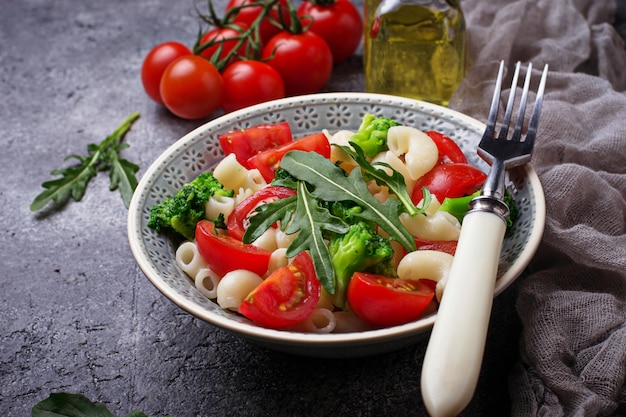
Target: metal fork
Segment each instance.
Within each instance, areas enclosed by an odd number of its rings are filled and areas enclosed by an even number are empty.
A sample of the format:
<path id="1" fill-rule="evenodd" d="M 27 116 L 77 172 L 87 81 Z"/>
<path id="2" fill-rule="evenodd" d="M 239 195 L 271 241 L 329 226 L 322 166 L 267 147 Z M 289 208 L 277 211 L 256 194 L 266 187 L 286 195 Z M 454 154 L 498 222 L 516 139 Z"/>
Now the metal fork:
<path id="1" fill-rule="evenodd" d="M 478 154 L 490 164 L 491 168 L 480 195 L 470 202 L 470 209 L 463 221 L 457 248 L 425 355 L 421 378 L 421 389 L 424 402 L 432 417 L 456 416 L 465 408 L 473 396 L 480 372 L 493 300 L 496 275 L 509 209 L 502 199 L 504 194 L 506 170 L 530 162 L 535 140 L 547 75 L 548 66 L 544 66 L 526 136 L 522 138 L 526 105 L 531 80 L 532 64 L 528 65 L 516 124 L 510 139 L 509 132 L 521 63 L 516 64 L 506 109 L 499 133 L 495 136 L 504 67 L 501 61 L 486 128 L 477 150 Z"/>

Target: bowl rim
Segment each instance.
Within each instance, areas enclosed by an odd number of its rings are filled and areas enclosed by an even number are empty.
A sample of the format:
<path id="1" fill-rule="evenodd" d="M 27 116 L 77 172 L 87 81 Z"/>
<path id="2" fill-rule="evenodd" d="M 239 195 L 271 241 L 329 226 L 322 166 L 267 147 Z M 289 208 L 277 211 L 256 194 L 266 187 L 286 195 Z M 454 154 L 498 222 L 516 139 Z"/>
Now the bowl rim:
<path id="1" fill-rule="evenodd" d="M 294 345 L 340 346 L 358 343 L 379 343 L 388 339 L 408 338 L 430 330 L 436 319 L 436 312 L 416 321 L 393 327 L 356 332 L 320 334 L 270 329 L 258 326 L 252 323 L 241 323 L 211 312 L 199 305 L 191 302 L 168 285 L 160 278 L 158 272 L 144 256 L 142 250 L 142 241 L 134 238 L 136 230 L 140 227 L 143 214 L 138 208 L 143 194 L 137 191 L 144 189 L 149 181 L 171 155 L 191 141 L 202 132 L 209 132 L 218 125 L 240 121 L 243 116 L 267 109 L 268 105 L 284 106 L 301 104 L 308 101 L 321 99 L 329 101 L 350 99 L 354 100 L 373 98 L 387 100 L 400 104 L 415 105 L 435 111 L 443 111 L 482 131 L 485 127 L 484 123 L 455 110 L 422 101 L 384 94 L 344 92 L 345 93 L 322 93 L 284 98 L 252 106 L 220 116 L 194 129 L 166 148 L 152 163 L 141 177 L 129 206 L 127 225 L 127 231 L 131 251 L 138 265 L 146 277 L 162 294 L 179 307 L 190 314 L 220 328 L 251 339 Z M 510 267 L 497 281 L 494 291 L 494 298 L 509 287 L 524 270 L 537 250 L 544 231 L 546 207 L 542 185 L 537 174 L 532 165 L 529 163 L 517 169 L 521 169 L 535 191 L 535 212 L 536 218 L 526 244 L 517 258 L 525 261 L 513 263 Z"/>

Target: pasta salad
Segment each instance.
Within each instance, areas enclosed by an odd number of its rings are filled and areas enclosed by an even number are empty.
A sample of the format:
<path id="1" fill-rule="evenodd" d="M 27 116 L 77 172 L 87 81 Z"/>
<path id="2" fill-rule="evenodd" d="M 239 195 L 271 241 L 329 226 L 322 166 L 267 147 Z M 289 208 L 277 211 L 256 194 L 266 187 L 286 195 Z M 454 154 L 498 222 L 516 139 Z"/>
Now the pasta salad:
<path id="1" fill-rule="evenodd" d="M 469 200 L 475 196 L 487 176 L 469 163 L 453 139 L 434 131 L 424 132 L 410 126 L 403 126 L 388 118 L 365 115 L 358 131 L 317 132 L 303 138 L 293 139 L 288 122 L 264 124 L 220 134 L 219 140 L 225 156 L 212 171 L 204 173 L 159 205 L 152 207 L 148 225 L 163 233 L 174 233 L 183 238 L 176 252 L 176 263 L 193 281 L 200 292 L 223 308 L 236 312 L 265 327 L 322 333 L 358 331 L 407 323 L 435 310 L 444 288 Z"/>

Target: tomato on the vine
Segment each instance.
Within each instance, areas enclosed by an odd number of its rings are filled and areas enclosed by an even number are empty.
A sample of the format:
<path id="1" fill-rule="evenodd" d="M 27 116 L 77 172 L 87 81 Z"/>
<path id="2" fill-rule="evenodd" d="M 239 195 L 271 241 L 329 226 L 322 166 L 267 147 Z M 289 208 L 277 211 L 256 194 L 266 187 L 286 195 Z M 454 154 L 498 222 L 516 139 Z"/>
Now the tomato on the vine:
<path id="1" fill-rule="evenodd" d="M 415 280 L 396 278 L 361 272 L 357 272 L 353 276 L 348 286 L 347 293 L 347 300 L 354 313 L 362 319 L 376 326 L 387 327 L 403 324 L 418 319 L 433 299 L 435 286 L 433 282 L 425 279 Z"/>
<path id="2" fill-rule="evenodd" d="M 310 24 L 309 30 L 321 36 L 328 44 L 332 52 L 334 63 L 343 61 L 352 55 L 356 50 L 359 45 L 362 38 L 363 28 L 363 24 L 361 16 L 358 10 L 350 0 L 337 0 L 330 2 L 319 2 L 306 0 L 301 3 L 297 10 L 297 15 L 301 17 L 302 22 L 305 26 Z"/>
<path id="3" fill-rule="evenodd" d="M 216 27 L 206 32 L 201 38 L 198 44 L 198 48 L 206 44 L 213 43 L 201 50 L 200 55 L 213 60 L 213 62 L 218 62 L 223 60 L 236 48 L 236 54 L 229 61 L 230 64 L 238 59 L 236 55 L 245 56 L 248 43 L 248 39 L 242 40 L 236 38 L 242 36 L 246 29 L 243 24 L 233 24 L 228 26 Z M 241 45 L 237 48 L 237 46 L 241 41 Z M 218 55 L 218 50 L 220 51 Z"/>
<path id="4" fill-rule="evenodd" d="M 279 168 L 281 160 L 286 153 L 293 150 L 298 150 L 308 152 L 315 152 L 329 159 L 331 150 L 329 140 L 324 133 L 316 133 L 294 141 L 260 152 L 248 159 L 248 165 L 252 168 L 257 168 L 267 182 L 273 181 L 275 175 L 275 171 Z"/>
<path id="5" fill-rule="evenodd" d="M 141 75 L 142 83 L 147 94 L 151 99 L 160 104 L 164 104 L 160 91 L 160 84 L 162 76 L 168 66 L 179 57 L 192 55 L 192 51 L 186 46 L 178 42 L 170 41 L 159 44 L 152 49 L 144 59 L 141 70 Z"/>
<path id="6" fill-rule="evenodd" d="M 208 220 L 202 220 L 196 224 L 195 238 L 199 252 L 211 270 L 221 277 L 229 272 L 237 269 L 241 269 L 244 264 L 246 269 L 262 277 L 267 271 L 271 255 L 271 252 L 257 247 L 251 244 L 245 244 L 238 240 L 224 233 L 217 232 L 214 223 Z"/>
<path id="7" fill-rule="evenodd" d="M 332 52 L 325 40 L 313 32 L 307 31 L 300 33 L 291 33 L 287 31 L 283 31 L 273 37 L 262 50 L 262 59 L 277 70 L 281 75 L 285 84 L 286 94 L 290 96 L 319 92 L 326 84 L 330 78 L 333 66 Z"/>
<path id="8" fill-rule="evenodd" d="M 302 321 L 312 314 L 319 300 L 321 292 L 321 285 L 316 276 L 312 260 L 307 252 L 300 252 L 290 265 L 277 269 L 244 299 L 238 310 L 240 314 L 261 325 L 272 328 L 281 328 L 296 324 Z"/>
<path id="9" fill-rule="evenodd" d="M 212 63 L 203 57 L 195 55 L 179 57 L 167 67 L 161 79 L 160 86 L 160 93 L 166 107 L 177 116 L 187 119 L 198 119 L 208 116 L 220 107 L 224 94 L 224 83 L 221 75 Z"/>
<path id="10" fill-rule="evenodd" d="M 218 140 L 225 155 L 234 153 L 237 160 L 242 166 L 249 169 L 248 160 L 251 157 L 260 152 L 292 141 L 293 139 L 290 126 L 288 122 L 280 122 L 278 123 L 264 123 L 244 129 L 237 129 L 228 131 L 218 136 Z"/>
<path id="11" fill-rule="evenodd" d="M 260 23 L 259 28 L 260 40 L 263 45 L 276 34 L 282 29 L 271 22 L 273 21 L 278 23 L 283 22 L 289 25 L 290 17 L 287 1 L 285 0 L 279 0 Z M 251 27 L 253 23 L 259 16 L 263 10 L 263 6 L 259 0 L 230 0 L 226 7 L 226 11 L 228 12 L 235 8 L 238 8 L 233 20 L 234 23 L 241 24 L 247 27 Z"/>
<path id="12" fill-rule="evenodd" d="M 251 60 L 237 61 L 227 66 L 222 75 L 225 87 L 225 92 L 222 104 L 222 109 L 227 113 L 252 105 L 268 101 L 285 97 L 285 86 L 281 76 L 274 68 L 263 62 Z"/>
<path id="13" fill-rule="evenodd" d="M 232 213 L 228 216 L 227 227 L 229 235 L 236 239 L 242 240 L 246 229 L 249 223 L 250 216 L 254 214 L 257 207 L 263 204 L 266 204 L 279 199 L 295 196 L 297 191 L 290 188 L 270 185 L 261 189 L 245 199 L 235 207 Z"/>
<path id="14" fill-rule="evenodd" d="M 486 178 L 486 174 L 477 168 L 469 164 L 459 163 L 444 163 L 436 166 L 416 181 L 411 198 L 414 204 L 419 204 L 423 197 L 423 188 L 426 187 L 430 192 L 440 202 L 449 197 L 454 198 L 470 195 L 479 190 Z"/>

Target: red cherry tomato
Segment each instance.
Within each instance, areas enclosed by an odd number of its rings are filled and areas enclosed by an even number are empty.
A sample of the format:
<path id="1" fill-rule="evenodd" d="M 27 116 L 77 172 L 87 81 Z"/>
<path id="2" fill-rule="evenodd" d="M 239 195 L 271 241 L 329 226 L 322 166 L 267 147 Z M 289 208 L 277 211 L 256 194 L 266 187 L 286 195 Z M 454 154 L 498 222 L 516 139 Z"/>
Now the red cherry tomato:
<path id="1" fill-rule="evenodd" d="M 454 240 L 448 241 L 430 240 L 415 238 L 417 250 L 435 250 L 447 253 L 454 256 L 458 242 L 459 241 Z"/>
<path id="2" fill-rule="evenodd" d="M 195 237 L 199 252 L 210 268 L 214 272 L 218 275 L 222 276 L 231 271 L 244 268 L 253 272 L 261 276 L 265 274 L 268 268 L 271 252 L 259 248 L 250 244 L 246 244 L 223 233 L 216 233 L 215 227 L 212 221 L 202 220 L 197 223 Z"/>
<path id="3" fill-rule="evenodd" d="M 220 107 L 224 94 L 224 85 L 222 77 L 213 64 L 206 59 L 196 55 L 179 57 L 168 66 L 163 74 L 160 85 L 160 93 L 166 107 L 177 116 L 187 119 L 198 119 L 208 116 Z"/>
<path id="4" fill-rule="evenodd" d="M 244 167 L 249 168 L 248 159 L 261 151 L 286 143 L 291 142 L 293 139 L 288 122 L 281 122 L 273 124 L 261 124 L 244 129 L 232 130 L 219 135 L 218 138 L 223 151 L 225 155 L 234 153 L 238 162 Z"/>
<path id="5" fill-rule="evenodd" d="M 257 207 L 263 204 L 269 203 L 278 199 L 290 197 L 296 195 L 296 190 L 284 187 L 274 186 L 267 186 L 248 197 L 236 206 L 232 213 L 228 216 L 227 225 L 229 235 L 236 239 L 241 240 L 249 223 L 249 219 Z"/>
<path id="6" fill-rule="evenodd" d="M 143 62 L 141 72 L 142 83 L 147 94 L 151 99 L 160 104 L 163 104 L 160 91 L 160 84 L 162 76 L 165 70 L 173 61 L 182 56 L 192 55 L 191 49 L 181 43 L 171 41 L 157 45 L 148 53 Z"/>
<path id="7" fill-rule="evenodd" d="M 332 52 L 334 64 L 343 61 L 354 53 L 359 45 L 362 38 L 363 28 L 363 24 L 361 16 L 358 10 L 350 0 L 337 0 L 327 3 L 317 3 L 310 1 L 304 1 L 298 8 L 297 13 L 301 18 L 303 25 L 311 24 L 309 29 L 323 38 L 328 44 Z"/>
<path id="8" fill-rule="evenodd" d="M 412 200 L 416 205 L 420 202 L 423 196 L 423 187 L 425 187 L 441 202 L 448 197 L 454 198 L 472 194 L 480 189 L 486 178 L 486 174 L 477 168 L 471 165 L 462 163 L 444 163 L 436 166 L 420 178 L 416 183 L 412 195 Z"/>
<path id="9" fill-rule="evenodd" d="M 250 60 L 235 62 L 226 67 L 222 74 L 225 86 L 225 95 L 222 104 L 222 109 L 227 113 L 249 106 L 267 101 L 285 97 L 285 85 L 280 75 L 274 68 L 263 62 Z"/>
<path id="10" fill-rule="evenodd" d="M 260 325 L 272 328 L 281 328 L 296 324 L 307 318 L 314 310 L 320 298 L 321 286 L 316 276 L 311 258 L 307 252 L 300 252 L 290 265 L 280 268 L 274 272 L 246 297 L 238 309 L 239 313 Z"/>
<path id="11" fill-rule="evenodd" d="M 224 60 L 232 50 L 236 48 L 240 40 L 235 37 L 241 36 L 245 29 L 242 24 L 233 24 L 234 27 L 228 26 L 215 28 L 206 32 L 200 40 L 199 44 L 200 48 L 204 44 L 211 42 L 215 43 L 207 47 L 200 52 L 200 55 L 213 60 L 213 62 Z M 241 44 L 236 53 L 242 56 L 246 56 L 246 49 L 248 41 L 244 40 Z M 235 55 L 229 62 L 233 62 L 238 59 Z M 219 54 L 216 52 L 221 49 Z"/>
<path id="12" fill-rule="evenodd" d="M 272 23 L 272 21 L 280 23 L 282 21 L 288 25 L 290 22 L 290 16 L 286 0 L 279 0 L 272 8 L 269 13 L 262 21 L 259 27 L 260 40 L 262 44 L 266 43 L 276 34 L 281 31 L 281 28 Z M 225 8 L 227 12 L 236 7 L 244 6 L 239 9 L 234 18 L 233 22 L 247 27 L 251 27 L 253 22 L 255 21 L 263 9 L 263 3 L 267 3 L 267 1 L 261 0 L 230 0 Z"/>
<path id="13" fill-rule="evenodd" d="M 353 276 L 348 286 L 347 293 L 347 300 L 354 313 L 362 319 L 376 326 L 387 327 L 403 324 L 417 319 L 423 312 L 433 299 L 435 286 L 433 282 L 425 279 L 419 280 L 413 280 L 387 277 L 369 273 L 357 272 Z"/>
<path id="14" fill-rule="evenodd" d="M 468 163 L 465 155 L 459 145 L 449 137 L 439 132 L 433 131 L 427 131 L 426 133 L 433 141 L 436 145 L 439 153 L 439 158 L 438 163 Z"/>
<path id="15" fill-rule="evenodd" d="M 275 171 L 279 168 L 280 162 L 286 153 L 293 150 L 308 151 L 316 152 L 329 159 L 331 150 L 329 141 L 324 133 L 316 133 L 294 141 L 260 152 L 248 159 L 248 165 L 252 168 L 257 168 L 267 182 L 269 182 L 275 178 Z"/>
<path id="16" fill-rule="evenodd" d="M 283 31 L 273 37 L 262 50 L 262 59 L 277 70 L 282 76 L 285 86 L 287 96 L 291 96 L 319 92 L 326 84 L 330 78 L 333 66 L 332 53 L 327 43 L 318 35 L 310 31 L 297 34 Z"/>

